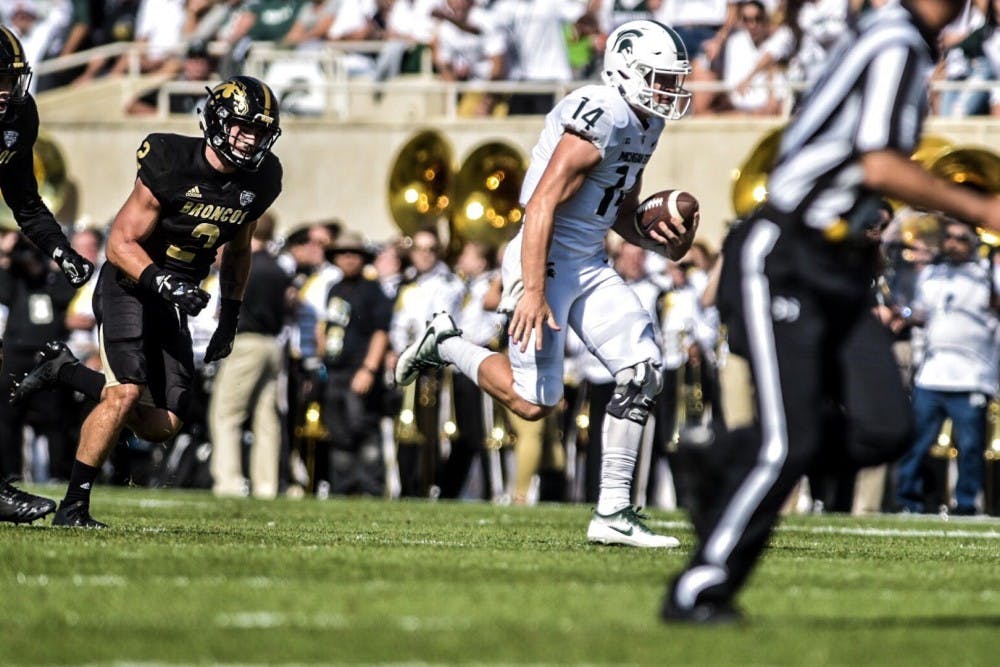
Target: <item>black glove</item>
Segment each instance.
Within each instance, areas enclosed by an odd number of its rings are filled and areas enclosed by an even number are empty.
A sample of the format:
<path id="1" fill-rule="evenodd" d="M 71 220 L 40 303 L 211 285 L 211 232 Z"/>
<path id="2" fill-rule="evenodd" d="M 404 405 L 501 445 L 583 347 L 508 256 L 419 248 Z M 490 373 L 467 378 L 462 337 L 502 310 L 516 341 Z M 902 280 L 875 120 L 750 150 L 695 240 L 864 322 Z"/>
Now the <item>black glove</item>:
<path id="1" fill-rule="evenodd" d="M 204 360 L 206 364 L 225 358 L 232 352 L 234 339 L 237 331 L 238 318 L 242 301 L 222 297 L 220 308 L 219 324 L 208 345 Z"/>
<path id="2" fill-rule="evenodd" d="M 52 259 L 57 263 L 71 285 L 78 287 L 86 283 L 92 275 L 94 270 L 94 265 L 89 261 L 81 256 L 69 246 L 60 246 L 55 249 L 52 254 Z"/>
<path id="3" fill-rule="evenodd" d="M 159 294 L 162 298 L 178 307 L 181 311 L 190 316 L 195 316 L 203 310 L 210 300 L 210 294 L 193 284 L 164 271 L 154 264 L 150 264 L 141 274 L 138 282 L 142 287 Z"/>

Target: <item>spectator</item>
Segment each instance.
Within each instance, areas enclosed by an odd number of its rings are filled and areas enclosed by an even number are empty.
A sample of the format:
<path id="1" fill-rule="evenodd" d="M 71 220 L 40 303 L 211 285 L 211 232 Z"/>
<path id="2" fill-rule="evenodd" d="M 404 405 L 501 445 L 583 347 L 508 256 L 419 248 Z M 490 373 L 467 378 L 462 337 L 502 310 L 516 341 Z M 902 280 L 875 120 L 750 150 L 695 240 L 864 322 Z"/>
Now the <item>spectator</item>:
<path id="1" fill-rule="evenodd" d="M 339 237 L 331 251 L 333 260 L 343 277 L 329 288 L 324 310 L 320 313 L 317 325 L 317 338 L 327 372 L 323 415 L 325 424 L 332 424 L 329 456 L 321 456 L 317 462 L 317 477 L 328 479 L 333 494 L 363 494 L 381 496 L 385 489 L 385 466 L 380 438 L 380 423 L 384 390 L 382 366 L 388 346 L 388 329 L 392 314 L 392 302 L 384 295 L 378 282 L 362 275 L 365 265 L 375 257 L 357 232 L 348 232 Z M 329 466 L 328 475 L 321 473 Z"/>
<path id="2" fill-rule="evenodd" d="M 37 64 L 48 58 L 59 54 L 70 26 L 71 16 L 71 6 L 69 0 L 50 0 L 46 2 L 39 0 L 15 0 L 12 4 L 6 20 L 20 39 L 28 62 Z M 34 93 L 47 87 L 54 81 L 47 77 L 33 77 L 30 83 L 30 92 Z"/>
<path id="3" fill-rule="evenodd" d="M 433 60 L 439 76 L 443 81 L 485 81 L 502 79 L 506 73 L 505 55 L 507 46 L 503 33 L 494 29 L 486 11 L 473 5 L 473 0 L 446 0 L 443 7 L 434 15 L 439 18 L 433 43 Z M 479 93 L 465 93 L 459 103 L 458 112 L 460 116 L 483 116 L 491 113 L 495 105 L 495 96 Z"/>
<path id="4" fill-rule="evenodd" d="M 230 26 L 234 16 L 241 8 L 243 0 L 188 0 L 182 32 L 185 40 L 189 43 L 206 43 L 216 39 L 223 39 L 228 36 L 223 34 L 225 27 Z"/>
<path id="5" fill-rule="evenodd" d="M 710 63 L 716 59 L 729 32 L 735 25 L 736 19 L 733 0 L 664 0 L 654 14 L 656 20 L 672 27 L 678 34 L 685 46 L 690 62 L 695 65 L 702 61 L 702 55 L 705 62 Z M 691 78 L 697 79 L 697 70 Z"/>
<path id="6" fill-rule="evenodd" d="M 185 0 L 141 0 L 135 22 L 135 40 L 146 48 L 139 58 L 139 71 L 144 74 L 151 73 L 173 76 L 181 69 L 181 57 L 182 33 L 185 17 Z M 109 72 L 113 75 L 126 74 L 131 66 L 130 54 L 123 54 Z"/>
<path id="7" fill-rule="evenodd" d="M 37 435 L 44 435 L 48 439 L 51 471 L 38 471 L 43 478 L 50 473 L 56 477 L 67 479 L 73 458 L 73 448 L 63 421 L 51 417 L 68 412 L 64 403 L 66 395 L 60 392 L 42 392 L 13 405 L 7 401 L 16 380 L 20 379 L 35 366 L 35 355 L 47 340 L 66 340 L 65 318 L 66 310 L 76 291 L 52 266 L 49 259 L 25 238 L 20 237 L 10 251 L 7 268 L 0 271 L 0 304 L 6 306 L 8 314 L 4 337 L 4 366 L 0 379 L 0 435 L 0 477 L 22 474 L 23 429 L 25 425 L 33 426 Z"/>
<path id="8" fill-rule="evenodd" d="M 924 349 L 914 380 L 913 405 L 916 432 L 913 448 L 899 461 L 897 499 L 902 508 L 916 512 L 925 511 L 925 494 L 920 473 L 924 458 L 936 440 L 945 418 L 951 418 L 954 428 L 953 441 L 958 450 L 958 478 L 955 488 L 953 513 L 960 515 L 976 514 L 976 497 L 983 485 L 984 465 L 985 418 L 988 400 L 997 393 L 1000 358 L 1000 327 L 992 264 L 976 254 L 977 239 L 972 228 L 957 220 L 947 218 L 940 262 L 930 265 L 919 277 L 911 322 L 923 329 Z M 929 510 L 937 511 L 936 502 Z"/>
<path id="9" fill-rule="evenodd" d="M 731 31 L 723 43 L 718 61 L 718 71 L 710 69 L 703 70 L 702 80 L 721 80 L 731 88 L 727 92 L 695 94 L 693 104 L 695 113 L 710 111 L 719 112 L 738 112 L 761 115 L 775 115 L 780 113 L 783 99 L 784 76 L 775 67 L 748 77 L 749 73 L 760 58 L 762 46 L 770 35 L 770 22 L 763 3 L 758 0 L 747 0 L 737 5 L 739 27 Z"/>
<path id="10" fill-rule="evenodd" d="M 646 19 L 652 19 L 664 3 L 664 0 L 588 0 L 588 10 L 596 15 L 597 20 L 600 31 L 605 36 L 611 33 L 617 27 L 631 20 Z"/>
<path id="11" fill-rule="evenodd" d="M 103 258 L 104 235 L 95 228 L 86 228 L 75 232 L 71 239 L 71 246 L 83 257 L 92 263 L 95 267 L 93 274 L 88 282 L 78 288 L 67 309 L 66 318 L 66 328 L 69 332 L 67 345 L 75 358 L 89 367 L 99 371 L 101 367 L 96 321 L 92 304 L 93 295 Z"/>
<path id="12" fill-rule="evenodd" d="M 376 271 L 377 277 L 384 294 L 391 300 L 395 300 L 400 285 L 403 280 L 406 267 L 404 260 L 404 254 L 401 243 L 397 240 L 383 244 L 376 256 L 373 264 Z"/>
<path id="13" fill-rule="evenodd" d="M 184 56 L 177 81 L 196 82 L 206 82 L 213 78 L 214 60 L 210 55 L 204 43 L 191 43 L 188 47 Z M 195 114 L 204 103 L 205 95 L 202 91 L 195 93 L 186 92 L 170 94 L 167 98 L 167 111 L 172 114 Z M 157 113 L 159 89 L 155 89 L 134 100 L 128 107 L 127 112 L 132 115 L 153 115 Z"/>
<path id="14" fill-rule="evenodd" d="M 574 23 L 586 15 L 586 5 L 574 2 L 553 2 L 549 0 L 498 0 L 493 6 L 496 25 L 505 32 L 508 45 L 509 78 L 520 81 L 540 83 L 563 83 L 571 81 L 573 76 L 563 30 L 566 23 Z M 545 114 L 551 109 L 553 102 L 552 94 L 525 93 L 511 97 L 509 109 L 511 114 Z"/>
<path id="15" fill-rule="evenodd" d="M 242 473 L 242 426 L 249 421 L 252 434 L 249 475 L 251 494 L 257 498 L 275 498 L 279 489 L 279 460 L 282 439 L 277 388 L 282 365 L 282 344 L 279 338 L 290 306 L 289 277 L 267 249 L 273 237 L 274 219 L 265 215 L 259 218 L 251 241 L 252 263 L 231 354 L 220 362 L 213 389 L 209 411 L 209 424 L 213 447 L 212 462 L 213 492 L 219 496 L 245 495 L 245 479 Z"/>
<path id="16" fill-rule="evenodd" d="M 388 36 L 388 22 L 393 0 L 342 0 L 338 13 L 327 35 L 329 39 L 336 41 L 382 41 Z M 344 60 L 350 77 L 375 76 L 375 59 L 369 54 L 349 53 Z"/>
<path id="17" fill-rule="evenodd" d="M 945 55 L 935 74 L 935 79 L 944 79 L 950 82 L 963 81 L 970 83 L 981 83 L 995 78 L 995 73 L 985 48 L 996 28 L 998 0 L 986 0 L 985 11 L 981 11 L 973 2 L 968 20 L 955 22 L 964 24 L 957 27 L 952 38 L 948 39 L 950 35 L 942 38 L 942 45 Z M 971 88 L 962 90 L 945 90 L 938 95 L 937 113 L 942 116 L 957 117 L 990 114 L 990 90 L 986 88 Z"/>
<path id="18" fill-rule="evenodd" d="M 483 447 L 487 434 L 484 409 L 485 394 L 469 378 L 455 372 L 452 377 L 457 435 L 452 439 L 450 453 L 442 468 L 440 478 L 441 498 L 459 498 L 476 458 L 483 464 L 483 479 L 489 478 Z M 496 251 L 483 243 L 471 241 L 465 243 L 456 262 L 456 271 L 465 282 L 468 294 L 456 319 L 468 339 L 479 345 L 496 347 L 504 328 L 505 316 L 484 309 L 484 299 L 497 272 Z M 483 485 L 483 500 L 494 497 L 488 486 Z"/>
<path id="19" fill-rule="evenodd" d="M 782 23 L 760 47 L 762 54 L 755 65 L 745 76 L 739 88 L 745 90 L 758 75 L 769 70 L 776 64 L 787 63 L 787 76 L 790 82 L 807 89 L 816 81 L 826 64 L 828 53 L 847 29 L 847 14 L 849 6 L 847 0 L 787 0 Z"/>
<path id="20" fill-rule="evenodd" d="M 282 39 L 285 45 L 300 47 L 321 43 L 325 38 L 333 24 L 342 0 L 309 0 L 302 4 L 295 18 L 291 27 Z"/>
<path id="21" fill-rule="evenodd" d="M 441 259 L 443 251 L 439 236 L 433 227 L 419 229 L 414 235 L 409 257 L 415 274 L 414 279 L 400 287 L 389 333 L 393 352 L 387 360 L 387 366 L 394 368 L 397 354 L 416 341 L 433 315 L 442 311 L 458 314 L 466 288 Z M 420 437 L 412 442 L 399 442 L 398 459 L 402 486 L 401 493 L 405 496 L 427 496 L 433 486 L 438 461 L 440 433 L 438 401 L 440 373 L 436 368 L 422 373 L 417 381 L 416 393 L 427 399 L 419 402 L 416 418 Z"/>
<path id="22" fill-rule="evenodd" d="M 131 42 L 135 39 L 137 14 L 139 9 L 139 0 L 107 0 L 104 9 L 104 13 L 95 24 L 92 34 L 92 41 L 95 46 L 113 43 Z M 109 68 L 107 57 L 102 56 L 93 58 L 89 61 L 81 74 L 73 80 L 73 85 L 83 85 L 104 74 Z"/>

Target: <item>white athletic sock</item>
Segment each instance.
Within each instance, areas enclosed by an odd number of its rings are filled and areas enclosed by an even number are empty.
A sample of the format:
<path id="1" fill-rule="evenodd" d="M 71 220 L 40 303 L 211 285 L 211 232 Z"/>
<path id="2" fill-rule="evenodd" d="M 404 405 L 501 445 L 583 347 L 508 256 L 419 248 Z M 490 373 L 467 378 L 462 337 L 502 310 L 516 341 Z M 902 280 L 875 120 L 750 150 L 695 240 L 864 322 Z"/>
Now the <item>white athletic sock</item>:
<path id="1" fill-rule="evenodd" d="M 438 351 L 442 359 L 451 363 L 464 375 L 478 385 L 478 371 L 480 366 L 486 358 L 496 353 L 486 348 L 479 346 L 464 339 L 460 336 L 454 336 L 444 340 L 438 344 Z"/>
<path id="2" fill-rule="evenodd" d="M 631 505 L 631 486 L 643 429 L 643 425 L 629 420 L 623 420 L 606 413 L 602 430 L 603 447 L 602 452 L 600 488 L 596 511 L 603 515 L 611 514 Z"/>

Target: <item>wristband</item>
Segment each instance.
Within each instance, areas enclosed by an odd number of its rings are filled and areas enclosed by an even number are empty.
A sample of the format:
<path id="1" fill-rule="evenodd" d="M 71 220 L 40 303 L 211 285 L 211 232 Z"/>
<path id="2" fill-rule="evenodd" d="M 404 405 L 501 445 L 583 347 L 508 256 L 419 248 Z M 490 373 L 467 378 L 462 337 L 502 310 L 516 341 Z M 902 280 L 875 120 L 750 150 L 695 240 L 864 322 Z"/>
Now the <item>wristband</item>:
<path id="1" fill-rule="evenodd" d="M 141 273 L 137 282 L 140 286 L 152 292 L 157 293 L 159 292 L 159 286 L 156 280 L 157 276 L 161 273 L 161 269 L 154 263 L 150 263 Z"/>
<path id="2" fill-rule="evenodd" d="M 220 302 L 219 321 L 220 328 L 226 326 L 235 329 L 238 321 L 240 311 L 242 304 L 241 300 L 234 299 L 223 297 Z"/>

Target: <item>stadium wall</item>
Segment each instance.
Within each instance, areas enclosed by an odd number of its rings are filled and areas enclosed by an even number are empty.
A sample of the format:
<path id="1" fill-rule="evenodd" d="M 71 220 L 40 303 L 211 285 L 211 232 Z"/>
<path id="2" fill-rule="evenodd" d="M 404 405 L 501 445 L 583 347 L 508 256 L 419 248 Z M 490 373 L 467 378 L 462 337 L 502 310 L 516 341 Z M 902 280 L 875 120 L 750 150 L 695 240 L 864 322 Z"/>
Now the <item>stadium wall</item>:
<path id="1" fill-rule="evenodd" d="M 435 129 L 450 141 L 458 163 L 482 142 L 497 140 L 509 142 L 528 156 L 541 127 L 541 119 L 468 120 L 433 124 L 338 123 L 286 118 L 283 133 L 275 148 L 285 168 L 284 190 L 275 207 L 281 230 L 288 230 L 303 222 L 335 216 L 374 240 L 383 240 L 397 233 L 387 206 L 387 178 L 399 150 L 418 130 Z M 724 222 L 732 216 L 730 200 L 731 175 L 764 133 L 777 125 L 773 120 L 708 118 L 668 124 L 659 149 L 645 171 L 644 193 L 667 188 L 684 188 L 701 200 L 703 237 L 715 243 L 722 237 Z M 54 122 L 44 126 L 64 151 L 68 173 L 78 195 L 72 216 L 99 225 L 111 219 L 126 198 L 135 175 L 134 152 L 149 131 L 195 134 L 199 132 L 195 118 L 172 118 L 168 120 L 136 119 L 104 123 Z M 944 136 L 958 144 L 975 144 L 1000 152 L 1000 120 L 931 121 L 927 131 Z"/>

